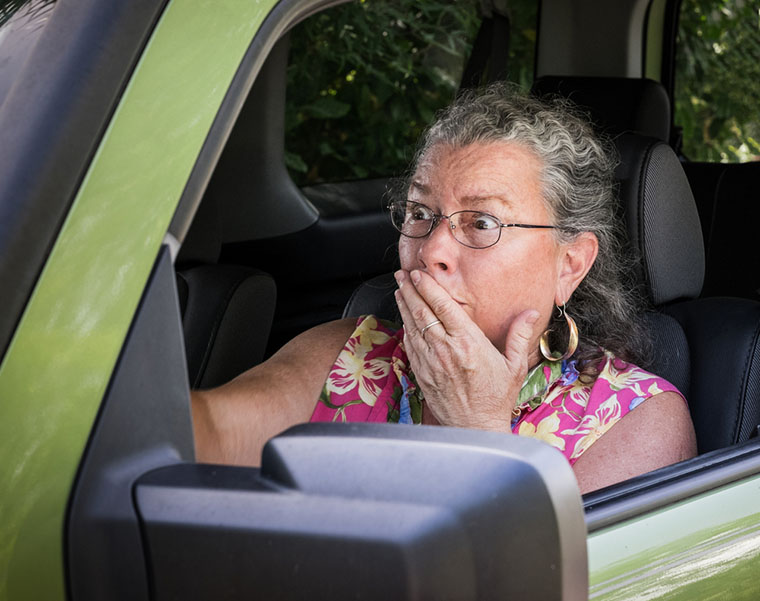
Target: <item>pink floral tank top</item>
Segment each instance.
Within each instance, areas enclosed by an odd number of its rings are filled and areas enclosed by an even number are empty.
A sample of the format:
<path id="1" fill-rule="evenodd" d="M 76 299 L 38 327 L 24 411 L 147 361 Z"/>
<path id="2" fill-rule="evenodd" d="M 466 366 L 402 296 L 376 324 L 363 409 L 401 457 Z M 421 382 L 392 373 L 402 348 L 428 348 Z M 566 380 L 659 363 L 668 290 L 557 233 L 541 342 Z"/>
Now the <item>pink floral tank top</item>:
<path id="1" fill-rule="evenodd" d="M 667 381 L 607 353 L 594 380 L 579 377 L 574 360 L 541 363 L 528 373 L 512 415 L 504 418 L 511 419 L 512 433 L 541 440 L 561 451 L 572 465 L 588 448 L 625 415 L 645 400 L 661 392 L 678 390 Z M 311 418 L 311 422 L 328 421 L 361 422 L 393 422 L 415 424 L 421 423 L 423 394 L 416 385 L 403 345 L 403 328 L 373 316 L 363 316 L 358 319 L 356 328 L 333 365 Z"/>

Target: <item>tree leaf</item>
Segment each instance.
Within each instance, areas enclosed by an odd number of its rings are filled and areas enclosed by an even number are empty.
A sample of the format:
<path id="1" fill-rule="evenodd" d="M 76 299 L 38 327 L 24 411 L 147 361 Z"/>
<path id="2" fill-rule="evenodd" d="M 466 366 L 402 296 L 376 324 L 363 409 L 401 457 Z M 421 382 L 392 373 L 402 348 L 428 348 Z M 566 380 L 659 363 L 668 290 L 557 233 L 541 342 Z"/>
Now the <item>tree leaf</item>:
<path id="1" fill-rule="evenodd" d="M 308 170 L 308 166 L 304 161 L 301 156 L 293 152 L 285 151 L 284 156 L 284 160 L 287 167 L 288 168 L 294 171 L 302 173 L 306 173 Z"/>
<path id="2" fill-rule="evenodd" d="M 325 119 L 336 119 L 347 115 L 351 109 L 351 105 L 340 101 L 331 96 L 325 96 L 319 98 L 310 104 L 304 107 L 304 111 L 315 117 Z"/>

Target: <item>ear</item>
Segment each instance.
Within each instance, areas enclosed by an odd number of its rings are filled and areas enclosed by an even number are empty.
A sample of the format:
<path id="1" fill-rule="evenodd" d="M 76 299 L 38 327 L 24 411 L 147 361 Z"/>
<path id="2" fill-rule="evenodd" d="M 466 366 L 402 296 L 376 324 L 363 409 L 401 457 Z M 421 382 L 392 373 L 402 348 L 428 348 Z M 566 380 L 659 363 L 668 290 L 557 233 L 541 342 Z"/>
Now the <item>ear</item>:
<path id="1" fill-rule="evenodd" d="M 598 250 L 598 239 L 592 232 L 582 232 L 573 241 L 563 246 L 559 259 L 560 263 L 555 298 L 555 303 L 560 306 L 568 301 L 574 291 L 590 270 L 597 256 Z"/>

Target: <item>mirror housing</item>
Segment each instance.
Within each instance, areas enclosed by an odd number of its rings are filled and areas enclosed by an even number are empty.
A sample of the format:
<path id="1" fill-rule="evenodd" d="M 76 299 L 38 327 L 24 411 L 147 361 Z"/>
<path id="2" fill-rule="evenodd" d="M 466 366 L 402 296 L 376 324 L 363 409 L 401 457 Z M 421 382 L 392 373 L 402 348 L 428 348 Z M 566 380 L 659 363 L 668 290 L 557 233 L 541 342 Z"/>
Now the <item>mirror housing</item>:
<path id="1" fill-rule="evenodd" d="M 392 424 L 322 424 L 297 425 L 269 442 L 263 452 L 261 469 L 187 464 L 158 469 L 143 476 L 136 485 L 135 499 L 142 522 L 155 599 L 304 599 L 548 599 L 571 601 L 587 599 L 588 581 L 585 526 L 581 499 L 572 470 L 559 452 L 535 440 L 511 435 L 441 427 L 405 427 Z"/>

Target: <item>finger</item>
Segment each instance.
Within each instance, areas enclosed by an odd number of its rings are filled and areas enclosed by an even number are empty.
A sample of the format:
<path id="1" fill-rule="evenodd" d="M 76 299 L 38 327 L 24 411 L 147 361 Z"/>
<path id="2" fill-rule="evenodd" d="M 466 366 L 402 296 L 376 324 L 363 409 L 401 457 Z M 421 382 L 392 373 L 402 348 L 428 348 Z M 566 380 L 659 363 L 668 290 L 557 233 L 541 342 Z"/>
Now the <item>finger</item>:
<path id="1" fill-rule="evenodd" d="M 422 336 L 421 330 L 417 328 L 402 295 L 399 290 L 395 290 L 395 297 L 404 326 L 403 344 L 410 366 L 417 375 L 418 379 L 422 374 L 420 373 L 420 362 L 422 358 L 423 350 L 423 345 L 426 349 L 430 347 Z"/>
<path id="2" fill-rule="evenodd" d="M 442 340 L 445 335 L 445 331 L 440 320 L 437 320 L 433 315 L 424 327 L 419 328 L 399 290 L 395 291 L 396 300 L 402 320 L 404 324 L 404 343 L 408 355 L 416 354 L 417 346 L 421 349 L 430 347 L 431 340 Z M 426 330 L 426 326 L 431 324 L 436 324 Z M 441 330 L 435 334 L 431 331 L 436 329 Z"/>
<path id="3" fill-rule="evenodd" d="M 528 358 L 530 354 L 532 342 L 534 338 L 534 329 L 539 317 L 538 311 L 532 310 L 526 310 L 516 316 L 509 328 L 507 334 L 504 354 L 508 364 L 512 366 L 516 373 L 527 373 L 528 363 Z"/>
<path id="4" fill-rule="evenodd" d="M 431 310 L 433 315 L 443 323 L 447 332 L 452 335 L 466 330 L 472 326 L 472 322 L 467 313 L 457 301 L 429 274 L 418 270 L 409 273 L 409 278 L 414 286 L 415 291 L 423 304 Z"/>
<path id="5" fill-rule="evenodd" d="M 396 293 L 397 303 L 407 331 L 412 332 L 421 332 L 425 326 L 439 319 L 415 288 L 409 277 L 408 273 L 403 271 L 399 271 L 395 274 L 399 287 Z"/>
<path id="6" fill-rule="evenodd" d="M 399 288 L 394 293 L 396 302 L 401 318 L 406 330 L 412 329 L 416 329 L 416 325 L 412 317 L 409 309 Z"/>

